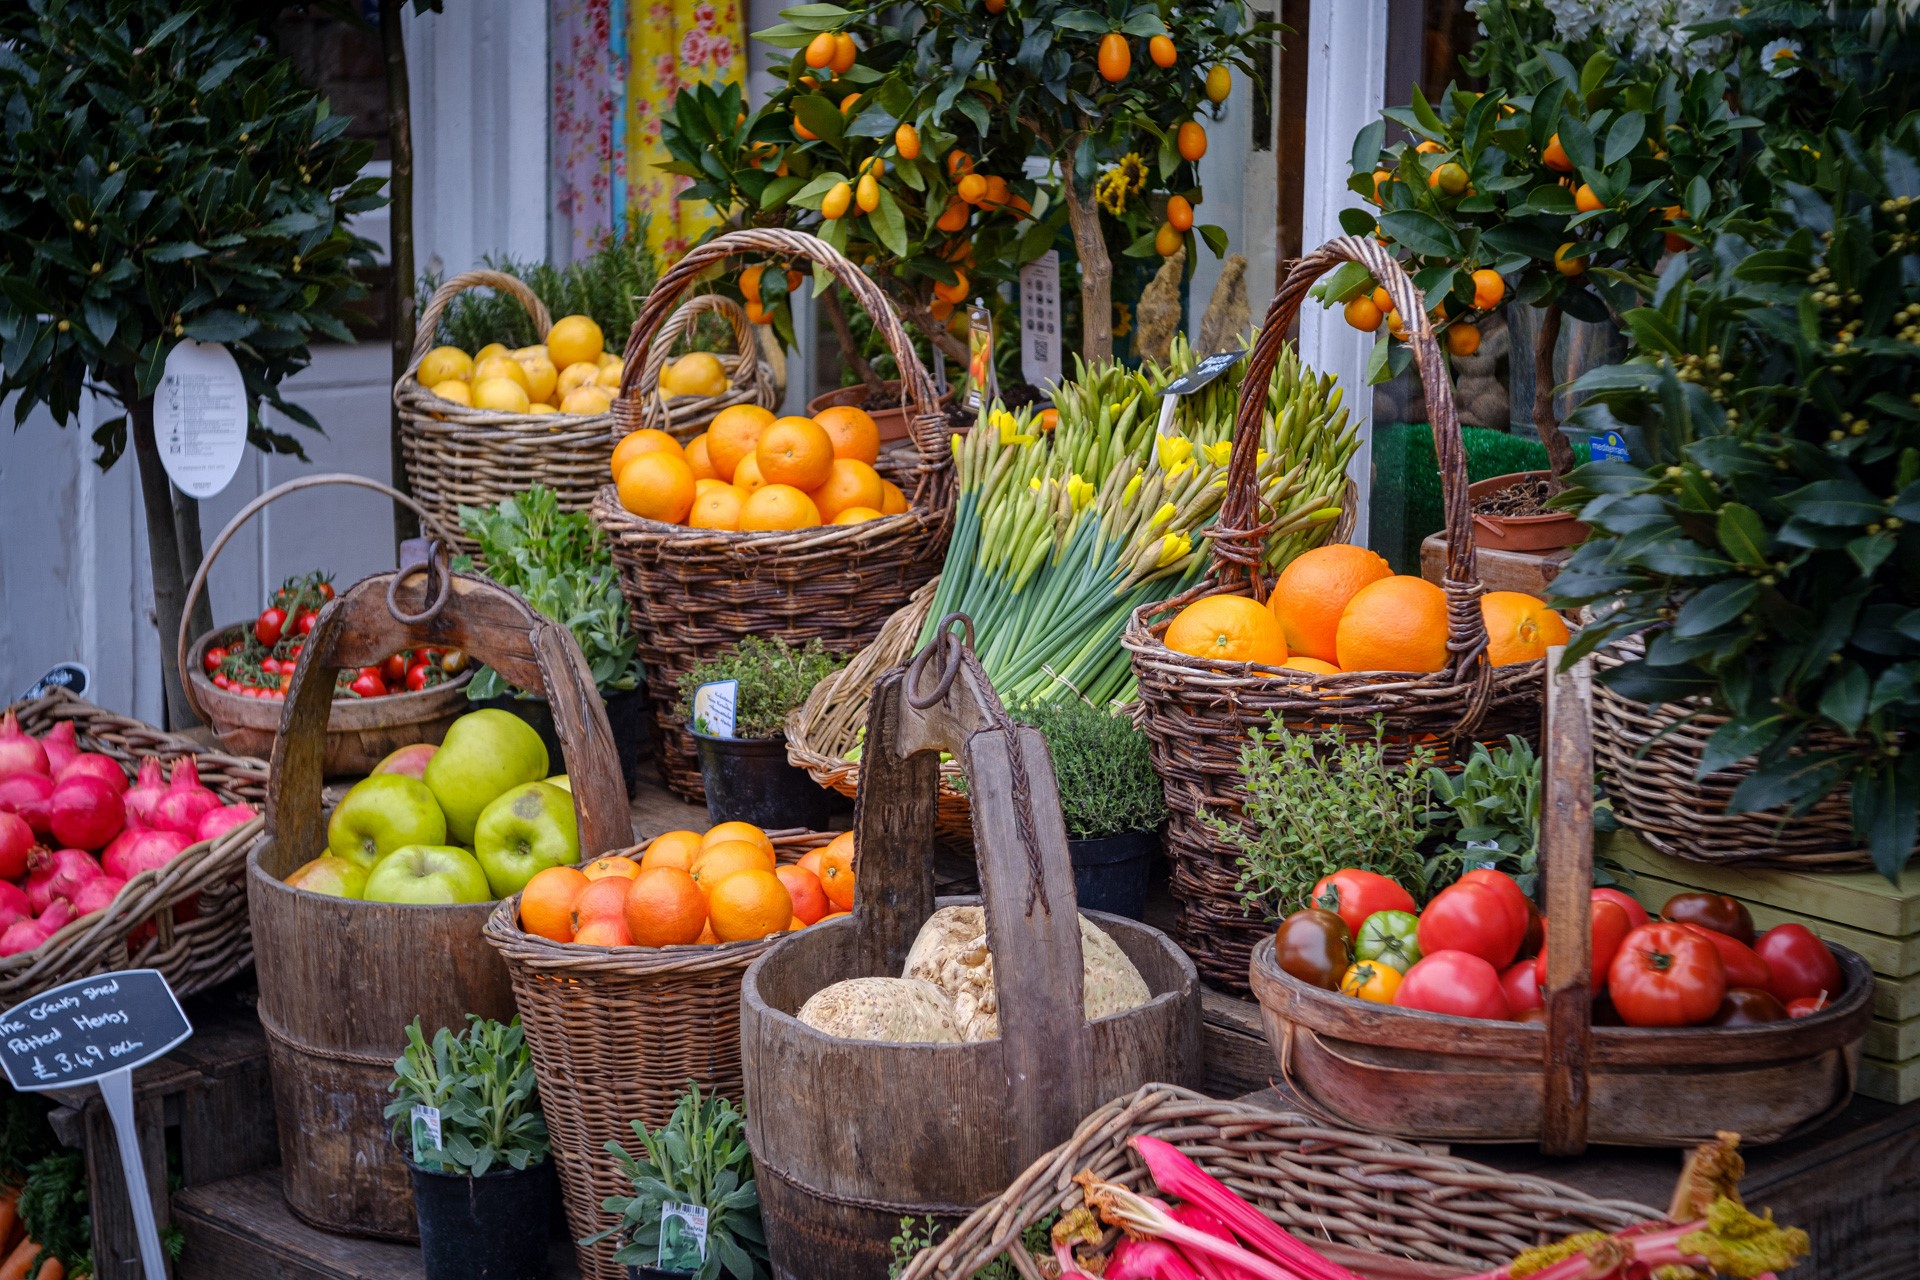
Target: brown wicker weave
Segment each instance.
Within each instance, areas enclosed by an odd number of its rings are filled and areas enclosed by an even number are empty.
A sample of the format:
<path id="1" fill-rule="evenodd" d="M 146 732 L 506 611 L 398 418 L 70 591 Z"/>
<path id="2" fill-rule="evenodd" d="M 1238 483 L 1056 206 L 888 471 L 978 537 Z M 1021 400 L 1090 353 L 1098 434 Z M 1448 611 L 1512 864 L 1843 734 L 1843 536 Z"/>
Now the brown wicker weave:
<path id="1" fill-rule="evenodd" d="M 612 410 L 614 440 L 640 428 L 663 429 L 685 444 L 704 431 L 713 418 L 726 408 L 749 403 L 771 410 L 780 401 L 774 373 L 760 355 L 753 328 L 738 304 L 723 295 L 702 293 L 686 301 L 674 311 L 648 349 L 644 366 L 636 358 L 637 329 L 629 336 L 621 385 Z M 675 344 L 692 332 L 702 314 L 717 313 L 730 322 L 737 353 L 717 355 L 731 383 L 727 391 L 715 396 L 664 398 L 659 391 L 659 379 Z"/>
<path id="2" fill-rule="evenodd" d="M 572 1236 L 578 1240 L 613 1225 L 600 1206 L 604 1198 L 633 1192 L 605 1145 L 613 1140 L 637 1154 L 632 1120 L 657 1128 L 668 1120 L 689 1080 L 738 1102 L 744 1094 L 739 1027 L 742 979 L 748 967 L 783 935 L 733 944 L 674 947 L 599 947 L 549 941 L 519 928 L 517 895 L 501 902 L 486 923 L 485 936 L 504 958 L 532 1055 Z M 578 1247 L 579 1272 L 588 1280 L 625 1280 L 626 1269 L 613 1261 L 618 1241 Z M 833 840 L 833 833 L 770 832 L 779 862 L 790 863 Z M 643 846 L 622 851 L 637 859 Z"/>
<path id="3" fill-rule="evenodd" d="M 607 477 L 613 448 L 611 415 L 517 414 L 461 406 L 436 396 L 415 377 L 421 360 L 433 347 L 440 319 L 456 295 L 469 288 L 486 287 L 511 295 L 525 307 L 542 342 L 552 324 L 546 308 L 525 284 L 507 273 L 476 269 L 453 277 L 436 290 L 419 317 L 411 362 L 394 387 L 393 398 L 399 414 L 402 452 L 410 493 L 454 536 L 454 549 L 478 556 L 478 544 L 460 533 L 459 505 L 491 506 L 537 483 L 555 491 L 562 511 L 586 510 Z"/>
<path id="4" fill-rule="evenodd" d="M 1153 1194 L 1146 1168 L 1125 1144 L 1136 1135 L 1154 1135 L 1172 1144 L 1275 1221 L 1340 1261 L 1365 1270 L 1367 1259 L 1410 1259 L 1464 1272 L 1502 1265 L 1524 1249 L 1590 1230 L 1611 1232 L 1661 1216 L 1652 1208 L 1624 1200 L 1602 1200 L 1544 1179 L 1497 1170 L 1402 1142 L 1327 1126 L 1304 1115 L 1211 1098 L 1168 1084 L 1149 1084 L 1087 1116 L 1072 1139 L 1029 1167 L 997 1200 L 980 1208 L 937 1245 L 921 1251 L 903 1273 L 902 1280 L 962 1280 L 1004 1254 L 1024 1277 L 1045 1275 L 1018 1245 L 1021 1233 L 1051 1212 L 1081 1203 L 1081 1190 L 1070 1180 L 1082 1170 Z"/>
<path id="5" fill-rule="evenodd" d="M 1122 635 L 1139 681 L 1140 716 L 1171 814 L 1165 845 L 1173 865 L 1171 889 L 1180 906 L 1174 934 L 1210 982 L 1244 993 L 1251 950 L 1266 925 L 1241 902 L 1235 854 L 1204 823 L 1202 814 L 1238 815 L 1243 785 L 1236 766 L 1248 729 L 1278 712 L 1292 728 L 1317 732 L 1332 728 L 1371 737 L 1374 717 L 1382 717 L 1397 757 L 1425 745 L 1445 763 L 1461 758 L 1477 739 L 1498 741 L 1509 732 L 1538 741 L 1543 662 L 1490 667 L 1470 519 L 1464 450 L 1447 370 L 1442 363 L 1421 294 L 1384 247 L 1368 237 L 1339 237 L 1295 262 L 1263 321 L 1244 380 L 1225 497 L 1213 538 L 1213 563 L 1208 579 L 1181 596 L 1137 610 Z M 1449 607 L 1449 665 L 1434 674 L 1359 672 L 1323 676 L 1196 658 L 1170 651 L 1161 640 L 1167 627 L 1185 605 L 1211 594 L 1247 594 L 1264 601 L 1270 587 L 1259 570 L 1263 529 L 1254 480 L 1255 452 L 1270 372 L 1310 286 L 1323 274 L 1348 261 L 1361 263 L 1389 291 L 1401 316 L 1417 318 L 1408 335 L 1426 392 L 1442 486 L 1449 551 L 1444 587 Z"/>
<path id="6" fill-rule="evenodd" d="M 612 484 L 603 487 L 592 512 L 609 540 L 628 603 L 657 716 L 659 756 L 665 781 L 678 795 L 698 802 L 704 795 L 691 737 L 678 710 L 678 677 L 749 635 L 778 636 L 796 644 L 820 638 L 830 648 L 852 653 L 874 638 L 888 617 L 938 571 L 950 530 L 953 467 L 946 425 L 931 382 L 898 318 L 878 287 L 834 248 L 811 236 L 786 230 L 756 229 L 728 233 L 694 249 L 666 273 L 641 309 L 629 347 L 629 366 L 646 363 L 651 344 L 685 288 L 707 270 L 736 254 L 812 259 L 834 274 L 866 309 L 901 367 L 915 410 L 912 452 L 883 454 L 878 467 L 909 494 L 909 511 L 854 525 L 762 533 L 699 530 L 647 520 L 623 510 Z"/>
<path id="7" fill-rule="evenodd" d="M 217 985 L 250 966 L 252 957 L 245 878 L 245 853 L 265 822 L 257 817 L 213 840 L 192 845 L 163 867 L 134 876 L 106 908 L 68 924 L 36 950 L 0 960 L 0 1003 L 10 1004 L 58 984 L 102 972 L 137 967 L 159 969 L 177 995 L 189 995 Z M 113 757 L 132 772 L 144 758 L 155 757 L 170 766 L 184 755 L 195 755 L 201 782 L 228 803 L 239 801 L 264 806 L 268 769 L 263 761 L 206 752 L 196 742 L 107 711 L 61 690 L 13 708 L 24 730 L 40 736 L 64 720 L 72 722 L 82 748 Z"/>

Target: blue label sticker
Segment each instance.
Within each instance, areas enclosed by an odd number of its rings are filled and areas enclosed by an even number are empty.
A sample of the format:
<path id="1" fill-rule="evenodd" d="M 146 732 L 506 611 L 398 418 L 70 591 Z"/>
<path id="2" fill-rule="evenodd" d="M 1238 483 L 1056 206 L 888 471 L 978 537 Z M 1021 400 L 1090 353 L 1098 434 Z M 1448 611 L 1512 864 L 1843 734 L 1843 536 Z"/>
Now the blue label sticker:
<path id="1" fill-rule="evenodd" d="M 1618 431 L 1608 431 L 1601 435 L 1593 437 L 1590 441 L 1590 456 L 1593 461 L 1629 461 L 1629 451 L 1623 438 Z"/>

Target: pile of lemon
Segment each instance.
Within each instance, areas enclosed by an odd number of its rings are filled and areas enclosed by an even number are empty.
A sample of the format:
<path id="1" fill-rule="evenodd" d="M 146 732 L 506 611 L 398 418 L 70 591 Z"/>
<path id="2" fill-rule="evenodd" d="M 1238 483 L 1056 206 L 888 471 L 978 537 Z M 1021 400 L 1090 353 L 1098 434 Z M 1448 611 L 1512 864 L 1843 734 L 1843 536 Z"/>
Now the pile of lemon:
<path id="1" fill-rule="evenodd" d="M 667 364 L 661 371 L 658 381 L 659 391 L 664 398 L 680 397 L 719 397 L 731 390 L 731 382 L 719 357 L 708 351 L 694 351 Z"/>
<path id="2" fill-rule="evenodd" d="M 605 350 L 602 328 L 589 316 L 571 315 L 554 322 L 544 342 L 510 351 L 501 343 L 491 343 L 471 355 L 455 346 L 439 346 L 422 357 L 416 379 L 439 398 L 465 407 L 511 413 L 591 416 L 607 413 L 620 385 L 624 361 Z"/>

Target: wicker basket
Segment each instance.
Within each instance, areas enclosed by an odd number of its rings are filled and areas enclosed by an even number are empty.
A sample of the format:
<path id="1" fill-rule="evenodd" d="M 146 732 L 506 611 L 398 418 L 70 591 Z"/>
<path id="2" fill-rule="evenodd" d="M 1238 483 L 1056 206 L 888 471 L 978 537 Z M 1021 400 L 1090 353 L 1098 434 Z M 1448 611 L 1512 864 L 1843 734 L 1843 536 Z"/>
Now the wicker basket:
<path id="1" fill-rule="evenodd" d="M 1210 981 L 1228 990 L 1246 992 L 1248 959 L 1267 924 L 1242 903 L 1234 851 L 1206 826 L 1204 815 L 1237 815 L 1244 790 L 1237 762 L 1248 731 L 1277 712 L 1290 727 L 1314 733 L 1334 729 L 1371 738 L 1375 717 L 1384 721 L 1393 755 L 1402 759 L 1418 745 L 1433 751 L 1446 764 L 1463 757 L 1477 740 L 1500 741 L 1508 732 L 1538 741 L 1543 662 L 1490 667 L 1470 522 L 1465 455 L 1449 382 L 1418 290 L 1384 248 L 1369 238 L 1339 237 L 1296 262 L 1266 315 L 1245 376 L 1235 432 L 1236 445 L 1258 437 L 1268 379 L 1283 341 L 1315 280 L 1344 262 L 1359 262 L 1389 290 L 1401 315 L 1420 317 L 1409 339 L 1423 376 L 1445 502 L 1449 554 L 1444 584 L 1449 610 L 1449 664 L 1434 674 L 1359 672 L 1324 676 L 1189 657 L 1166 648 L 1161 637 L 1182 607 L 1212 594 L 1250 594 L 1264 601 L 1269 588 L 1259 571 L 1262 535 L 1251 447 L 1235 447 L 1214 540 L 1209 578 L 1181 596 L 1137 609 L 1123 634 L 1139 682 L 1140 722 L 1163 783 L 1170 816 L 1165 845 L 1173 866 L 1171 890 L 1180 905 L 1174 934 Z"/>
<path id="2" fill-rule="evenodd" d="M 0 1002 L 9 1005 L 60 983 L 112 970 L 138 967 L 159 969 L 177 995 L 185 996 L 211 988 L 250 966 L 252 958 L 245 880 L 245 856 L 265 820 L 258 817 L 214 839 L 192 845 L 161 868 L 134 876 L 106 908 L 68 924 L 35 950 L 0 960 Z M 205 752 L 200 744 L 107 711 L 59 690 L 13 708 L 23 729 L 40 736 L 63 720 L 72 722 L 82 748 L 113 757 L 132 773 L 144 758 L 157 758 L 169 764 L 194 754 L 201 782 L 228 803 L 243 801 L 259 806 L 265 803 L 268 772 L 265 762 Z"/>
<path id="3" fill-rule="evenodd" d="M 479 556 L 478 544 L 460 532 L 459 506 L 492 506 L 538 483 L 555 492 L 562 511 L 585 511 L 606 479 L 614 445 L 611 415 L 520 414 L 465 407 L 437 397 L 416 378 L 419 363 L 433 347 L 439 321 L 456 295 L 469 288 L 486 287 L 508 294 L 524 305 L 542 342 L 552 325 L 547 310 L 525 283 L 500 271 L 476 270 L 454 276 L 437 289 L 419 317 L 411 362 L 393 389 L 400 422 L 401 449 L 410 492 L 452 536 L 453 550 Z"/>
<path id="4" fill-rule="evenodd" d="M 600 1203 L 609 1196 L 631 1194 L 631 1187 L 605 1146 L 612 1140 L 635 1152 L 632 1120 L 656 1128 L 668 1121 L 688 1081 L 739 1102 L 744 1091 L 739 1032 L 741 981 L 748 967 L 783 935 L 717 946 L 611 948 L 552 942 L 519 928 L 517 895 L 501 902 L 487 921 L 484 934 L 505 960 L 538 1078 L 571 1233 L 576 1241 L 612 1225 Z M 578 1247 L 579 1269 L 585 1280 L 625 1280 L 625 1267 L 613 1261 L 617 1240 Z M 779 862 L 790 863 L 833 840 L 833 833 L 770 832 Z M 639 857 L 639 847 L 622 851 Z"/>
<path id="5" fill-rule="evenodd" d="M 1019 1246 L 1021 1234 L 1051 1212 L 1081 1204 L 1081 1190 L 1071 1179 L 1082 1170 L 1151 1193 L 1151 1179 L 1126 1142 L 1135 1135 L 1153 1135 L 1172 1144 L 1275 1221 L 1340 1263 L 1374 1274 L 1443 1276 L 1502 1265 L 1523 1250 L 1586 1231 L 1611 1232 L 1661 1216 L 1656 1210 L 1633 1202 L 1597 1199 L 1552 1181 L 1483 1166 L 1399 1141 L 1354 1133 L 1299 1114 L 1211 1098 L 1166 1084 L 1149 1084 L 1089 1115 L 1070 1140 L 1029 1167 L 998 1199 L 976 1211 L 939 1244 L 921 1251 L 902 1274 L 902 1280 L 968 1277 L 1004 1255 L 1024 1277 L 1046 1274 Z M 1367 1264 L 1390 1258 L 1432 1265 L 1430 1272 L 1412 1268 L 1373 1272 Z"/>
<path id="6" fill-rule="evenodd" d="M 772 411 L 780 397 L 773 370 L 761 357 L 753 328 L 738 304 L 721 294 L 702 294 L 689 299 L 674 311 L 648 348 L 644 364 L 638 362 L 638 328 L 628 338 L 621 384 L 612 413 L 615 440 L 636 429 L 653 428 L 666 431 L 684 444 L 705 431 L 711 420 L 726 408 L 750 403 Z M 717 355 L 732 385 L 720 395 L 666 399 L 659 391 L 659 379 L 676 343 L 691 333 L 702 314 L 721 314 L 731 325 L 737 353 Z"/>
<path id="7" fill-rule="evenodd" d="M 945 417 L 938 408 L 932 383 L 886 297 L 860 270 L 827 243 L 798 232 L 758 229 L 725 234 L 691 251 L 664 275 L 635 322 L 628 365 L 646 362 L 653 339 L 684 290 L 706 270 L 737 254 L 810 258 L 834 274 L 867 309 L 902 369 L 916 410 L 912 451 L 883 453 L 878 467 L 909 495 L 909 511 L 854 525 L 763 533 L 700 530 L 648 520 L 624 511 L 611 484 L 605 486 L 593 506 L 594 517 L 607 535 L 628 603 L 657 716 L 659 757 L 666 783 L 680 796 L 697 802 L 705 797 L 689 728 L 678 712 L 678 677 L 749 635 L 778 636 L 796 644 L 820 638 L 830 648 L 852 653 L 874 638 L 888 617 L 938 572 L 951 527 L 952 472 Z"/>

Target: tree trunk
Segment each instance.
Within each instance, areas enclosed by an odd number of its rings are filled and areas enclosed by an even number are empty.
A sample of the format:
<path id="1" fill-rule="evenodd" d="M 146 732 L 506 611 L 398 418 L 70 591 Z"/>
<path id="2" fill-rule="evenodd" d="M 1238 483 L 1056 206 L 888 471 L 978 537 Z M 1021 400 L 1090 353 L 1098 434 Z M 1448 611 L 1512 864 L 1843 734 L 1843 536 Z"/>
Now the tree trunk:
<path id="1" fill-rule="evenodd" d="M 170 486 L 173 520 L 176 533 L 181 580 L 189 587 L 199 571 L 204 553 L 199 502 L 175 487 Z M 197 636 L 213 629 L 213 622 L 209 593 L 203 590 L 195 604 L 189 626 L 190 635 Z"/>
<path id="2" fill-rule="evenodd" d="M 1062 161 L 1062 187 L 1080 266 L 1083 337 L 1083 356 L 1089 363 L 1111 360 L 1113 317 L 1111 291 L 1112 267 L 1099 221 L 1099 211 L 1087 192 L 1082 192 L 1074 175 L 1070 153 Z"/>
<path id="3" fill-rule="evenodd" d="M 902 315 L 925 335 L 936 351 L 956 361 L 964 368 L 971 357 L 967 344 L 954 336 L 943 323 L 936 319 L 928 307 L 916 301 L 903 306 Z"/>
<path id="4" fill-rule="evenodd" d="M 1558 305 L 1550 305 L 1545 311 L 1536 341 L 1534 354 L 1535 372 L 1533 415 L 1534 425 L 1548 454 L 1550 474 L 1556 491 L 1577 462 L 1572 446 L 1560 429 L 1553 405 L 1555 387 L 1554 356 L 1561 329 L 1562 313 Z"/>
<path id="5" fill-rule="evenodd" d="M 415 338 L 417 308 L 413 234 L 413 158 L 410 122 L 410 83 L 402 30 L 403 0 L 380 0 L 380 37 L 385 65 L 389 104 L 390 177 L 391 351 L 391 381 L 397 383 L 410 361 Z M 391 482 L 400 492 L 411 494 L 403 460 L 398 409 L 393 405 L 390 409 L 390 456 Z M 393 512 L 396 559 L 400 541 L 419 535 L 419 520 L 411 509 L 395 502 Z"/>
<path id="6" fill-rule="evenodd" d="M 852 334 L 839 297 L 839 285 L 828 288 L 819 298 L 835 336 L 845 362 L 867 389 L 869 406 L 877 407 L 883 404 L 886 396 L 884 383 L 861 352 Z"/>
<path id="7" fill-rule="evenodd" d="M 165 473 L 156 441 L 152 398 L 138 398 L 131 373 L 114 384 L 127 413 L 145 516 L 156 620 L 160 639 L 167 728 L 178 730 L 198 723 L 187 701 L 174 653 L 184 605 L 185 590 L 170 479 Z"/>

